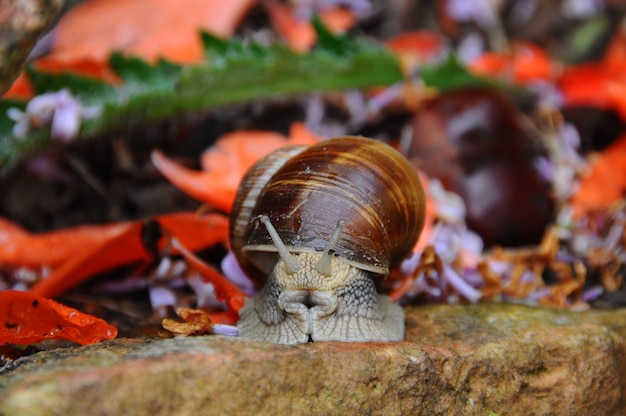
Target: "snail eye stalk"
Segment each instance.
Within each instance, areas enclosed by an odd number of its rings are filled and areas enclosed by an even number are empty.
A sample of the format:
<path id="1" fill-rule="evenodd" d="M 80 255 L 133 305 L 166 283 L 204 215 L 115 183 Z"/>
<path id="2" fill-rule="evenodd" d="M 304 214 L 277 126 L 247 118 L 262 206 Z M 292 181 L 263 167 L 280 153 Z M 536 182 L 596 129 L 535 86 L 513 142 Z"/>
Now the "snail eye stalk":
<path id="1" fill-rule="evenodd" d="M 293 274 L 297 272 L 302 266 L 294 256 L 289 252 L 284 244 L 281 239 L 278 233 L 272 224 L 268 216 L 265 215 L 260 218 L 266 228 L 272 239 L 273 243 L 276 247 L 278 251 L 279 255 L 281 259 L 285 264 L 288 274 Z"/>
<path id="2" fill-rule="evenodd" d="M 321 274 L 326 276 L 330 276 L 331 272 L 331 263 L 333 256 L 333 251 L 334 251 L 340 236 L 342 229 L 345 224 L 345 220 L 338 220 L 337 226 L 324 250 L 322 257 L 315 266 L 315 270 Z"/>

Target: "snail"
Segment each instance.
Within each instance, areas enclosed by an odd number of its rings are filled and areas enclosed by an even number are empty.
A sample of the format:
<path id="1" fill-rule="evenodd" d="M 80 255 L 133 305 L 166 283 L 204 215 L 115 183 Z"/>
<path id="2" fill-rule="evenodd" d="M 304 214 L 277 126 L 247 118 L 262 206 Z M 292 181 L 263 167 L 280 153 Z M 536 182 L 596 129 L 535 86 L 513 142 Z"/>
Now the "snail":
<path id="1" fill-rule="evenodd" d="M 256 297 L 248 298 L 240 312 L 238 326 L 240 336 L 260 341 L 289 344 L 331 340 L 346 341 L 398 341 L 404 339 L 404 311 L 388 297 L 377 292 L 373 278 L 385 278 L 392 268 L 405 258 L 415 244 L 423 226 L 425 211 L 424 192 L 415 170 L 401 154 L 382 142 L 362 137 L 347 136 L 321 142 L 310 147 L 298 146 L 280 149 L 257 162 L 243 177 L 231 214 L 230 233 L 232 249 L 242 269 L 262 288 Z"/>

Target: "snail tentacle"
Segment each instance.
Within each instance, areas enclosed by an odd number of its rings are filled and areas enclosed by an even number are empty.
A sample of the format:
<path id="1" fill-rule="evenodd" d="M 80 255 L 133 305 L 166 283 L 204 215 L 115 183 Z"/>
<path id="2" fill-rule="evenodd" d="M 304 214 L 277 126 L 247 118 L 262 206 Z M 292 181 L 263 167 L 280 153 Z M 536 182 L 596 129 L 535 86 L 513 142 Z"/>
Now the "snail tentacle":
<path id="1" fill-rule="evenodd" d="M 345 224 L 345 220 L 338 220 L 337 227 L 328 243 L 324 249 L 324 253 L 319 261 L 315 266 L 315 269 L 320 273 L 326 276 L 330 276 L 331 272 L 331 262 L 334 254 L 334 250 L 340 237 L 341 231 Z"/>
<path id="2" fill-rule="evenodd" d="M 281 239 L 278 233 L 271 223 L 270 219 L 267 215 L 263 215 L 261 219 L 271 237 L 274 244 L 281 258 L 285 264 L 288 273 L 291 274 L 295 273 L 300 270 L 301 266 L 297 260 L 287 249 Z"/>

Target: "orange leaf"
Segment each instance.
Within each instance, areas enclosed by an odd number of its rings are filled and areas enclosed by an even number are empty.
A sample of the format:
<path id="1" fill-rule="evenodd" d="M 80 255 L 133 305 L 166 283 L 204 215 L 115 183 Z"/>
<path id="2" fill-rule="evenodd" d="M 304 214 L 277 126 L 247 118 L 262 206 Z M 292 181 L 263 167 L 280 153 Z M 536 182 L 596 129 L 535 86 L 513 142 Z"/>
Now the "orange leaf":
<path id="1" fill-rule="evenodd" d="M 73 252 L 64 252 L 67 256 L 47 277 L 34 285 L 31 290 L 42 296 L 53 297 L 75 286 L 95 274 L 131 263 L 152 261 L 152 256 L 142 242 L 143 221 L 130 222 L 89 227 L 88 239 L 83 239 L 83 245 L 75 248 Z M 194 250 L 205 248 L 226 240 L 228 235 L 228 221 L 223 215 L 215 214 L 200 216 L 190 212 L 159 215 L 153 218 L 170 236 L 178 238 Z M 64 230 L 61 236 L 54 235 L 55 239 L 49 239 L 50 235 L 33 236 L 33 240 L 37 241 L 43 251 L 47 248 L 52 251 L 56 246 L 65 246 L 64 241 L 69 241 L 76 245 L 84 235 L 83 226 Z M 27 251 L 28 245 L 21 246 L 22 242 L 12 244 L 17 249 Z M 158 243 L 161 250 L 165 244 L 165 238 Z M 101 236 L 95 239 L 99 231 Z"/>
<path id="2" fill-rule="evenodd" d="M 398 56 L 406 73 L 410 73 L 416 67 L 434 60 L 441 56 L 447 49 L 446 43 L 444 38 L 436 33 L 423 30 L 418 31 L 411 31 L 402 33 L 388 40 L 386 44 L 392 52 Z"/>
<path id="3" fill-rule="evenodd" d="M 552 80 L 557 71 L 556 67 L 552 62 L 547 54 L 539 47 L 529 42 L 519 42 L 515 46 L 513 77 L 515 82 L 523 84 L 536 80 Z"/>
<path id="4" fill-rule="evenodd" d="M 494 52 L 485 52 L 473 61 L 472 61 L 470 66 L 471 70 L 480 75 L 493 76 L 503 76 L 509 68 L 509 61 L 507 57 L 501 54 Z"/>
<path id="5" fill-rule="evenodd" d="M 192 212 L 182 212 L 157 216 L 155 219 L 159 224 L 170 236 L 175 238 L 191 251 L 196 251 L 227 241 L 228 237 L 228 218 L 220 214 L 210 214 L 202 216 L 196 214 Z"/>
<path id="6" fill-rule="evenodd" d="M 603 109 L 609 108 L 612 103 L 612 99 L 608 93 L 608 86 L 611 81 L 611 75 L 604 70 L 599 64 L 582 64 L 566 69 L 559 79 L 557 84 L 564 97 L 566 104 L 570 106 L 591 106 Z"/>
<path id="7" fill-rule="evenodd" d="M 116 338 L 118 329 L 109 325 L 103 320 L 62 305 L 53 301 L 29 292 L 9 291 L 0 291 L 0 345 L 7 343 L 20 344 L 24 345 L 51 339 L 66 339 L 84 345 L 91 344 L 103 340 Z"/>
<path id="8" fill-rule="evenodd" d="M 153 162 L 159 171 L 174 185 L 191 196 L 225 212 L 230 212 L 241 179 L 245 173 L 258 159 L 283 146 L 301 144 L 312 144 L 320 139 L 310 132 L 300 123 L 293 123 L 289 139 L 275 132 L 261 131 L 239 131 L 227 134 L 222 137 L 202 155 L 202 161 L 203 171 L 196 171 L 188 169 L 174 162 L 159 152 L 154 152 L 152 156 Z"/>
<path id="9" fill-rule="evenodd" d="M 390 39 L 386 42 L 387 46 L 395 53 L 408 53 L 413 54 L 422 59 L 427 59 L 438 55 L 445 46 L 445 42 L 444 38 L 436 33 L 424 30 L 417 30 L 402 33 Z"/>
<path id="10" fill-rule="evenodd" d="M 619 139 L 606 148 L 592 163 L 590 174 L 581 180 L 579 188 L 570 201 L 577 217 L 581 216 L 588 212 L 604 208 L 621 199 L 626 191 L 626 135 L 622 135 Z"/>
<path id="11" fill-rule="evenodd" d="M 134 262 L 151 260 L 151 255 L 144 247 L 141 240 L 142 223 L 139 221 L 126 224 L 119 234 L 111 236 L 96 243 L 82 248 L 45 278 L 36 283 L 32 288 L 31 292 L 47 297 L 54 297 L 75 286 L 90 277 L 100 272 Z"/>
<path id="12" fill-rule="evenodd" d="M 66 55 L 50 55 L 39 59 L 34 63 L 34 67 L 40 71 L 52 74 L 58 74 L 64 72 L 70 72 L 89 77 L 115 85 L 120 84 L 120 79 L 110 68 L 106 61 L 101 61 L 88 57 L 77 59 L 73 58 L 69 59 Z"/>
<path id="13" fill-rule="evenodd" d="M 315 31 L 310 22 L 296 19 L 292 14 L 290 9 L 286 5 L 275 0 L 270 0 L 263 3 L 266 9 L 274 27 L 281 36 L 293 49 L 300 51 L 306 51 L 312 47 L 316 39 Z M 353 26 L 357 20 L 356 15 L 350 11 L 338 7 L 334 7 L 325 10 L 319 14 L 320 18 L 330 31 L 337 32 L 345 31 Z"/>
<path id="14" fill-rule="evenodd" d="M 115 237 L 125 232 L 131 223 L 126 222 L 104 225 L 106 226 L 89 225 L 74 227 L 61 230 L 38 234 L 31 233 L 0 217 L 0 264 L 8 264 L 16 266 L 35 267 L 46 266 L 55 267 L 91 247 L 101 242 Z"/>
<path id="15" fill-rule="evenodd" d="M 51 53 L 58 61 L 67 61 L 89 59 L 105 63 L 112 51 L 121 51 L 153 61 L 161 57 L 180 63 L 194 62 L 202 59 L 202 49 L 199 33 L 200 29 L 225 37 L 232 35 L 242 18 L 257 0 L 176 0 L 86 0 L 70 10 L 57 24 Z"/>
<path id="16" fill-rule="evenodd" d="M 619 76 L 624 76 L 626 69 L 626 31 L 621 27 L 619 27 L 613 36 L 606 49 L 604 55 L 601 60 L 601 63 L 604 69 L 612 74 Z"/>
<path id="17" fill-rule="evenodd" d="M 9 89 L 2 95 L 2 98 L 7 99 L 16 99 L 27 100 L 34 96 L 34 92 L 30 81 L 25 73 L 21 73 L 18 77 L 13 83 Z"/>
<path id="18" fill-rule="evenodd" d="M 210 283 L 214 286 L 215 295 L 218 300 L 227 304 L 232 314 L 236 314 L 243 306 L 246 296 L 243 292 L 211 266 L 207 264 L 182 245 L 178 240 L 174 239 L 172 242 L 173 247 L 181 254 L 193 269 L 200 273 L 204 282 Z"/>
<path id="19" fill-rule="evenodd" d="M 424 192 L 426 199 L 425 204 L 426 202 L 425 218 L 424 225 L 417 242 L 413 249 L 413 252 L 422 252 L 427 245 L 428 245 L 433 233 L 435 223 L 437 218 L 438 212 L 436 201 L 430 195 L 429 187 L 430 185 L 427 175 L 423 171 L 418 170 L 419 177 L 424 190 Z"/>
<path id="20" fill-rule="evenodd" d="M 514 44 L 512 53 L 506 54 L 502 54 L 494 52 L 486 52 L 471 63 L 470 68 L 476 73 L 481 75 L 502 77 L 509 78 L 515 83 L 523 85 L 536 80 L 551 80 L 556 76 L 558 69 L 556 65 L 552 62 L 547 54 L 539 47 L 529 42 L 519 42 Z"/>

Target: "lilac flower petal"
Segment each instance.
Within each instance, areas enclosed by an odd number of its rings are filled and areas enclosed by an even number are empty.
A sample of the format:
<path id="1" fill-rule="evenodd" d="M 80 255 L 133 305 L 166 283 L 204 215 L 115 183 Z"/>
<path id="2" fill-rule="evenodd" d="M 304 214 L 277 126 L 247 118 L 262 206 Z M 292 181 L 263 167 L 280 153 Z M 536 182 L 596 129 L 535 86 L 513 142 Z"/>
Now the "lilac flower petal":
<path id="1" fill-rule="evenodd" d="M 222 324 L 213 324 L 213 333 L 217 335 L 232 336 L 238 336 L 238 328 L 237 326 Z"/>
<path id="2" fill-rule="evenodd" d="M 545 180 L 549 182 L 553 180 L 555 173 L 554 165 L 552 163 L 548 158 L 544 157 L 538 157 L 532 162 L 536 170 L 541 176 Z"/>
<path id="3" fill-rule="evenodd" d="M 349 125 L 353 127 L 360 126 L 367 120 L 368 114 L 368 109 L 365 100 L 361 91 L 357 90 L 347 90 L 344 94 L 345 103 L 350 116 Z"/>
<path id="4" fill-rule="evenodd" d="M 172 264 L 172 260 L 171 258 L 166 256 L 162 258 L 154 273 L 155 278 L 159 280 L 165 280 L 168 276 Z"/>
<path id="5" fill-rule="evenodd" d="M 17 139 L 24 139 L 30 129 L 30 127 L 29 123 L 27 119 L 25 119 L 18 122 L 13 126 L 12 131 L 12 135 Z"/>
<path id="6" fill-rule="evenodd" d="M 98 292 L 105 294 L 125 294 L 132 293 L 144 290 L 148 287 L 148 279 L 144 277 L 132 276 L 130 278 L 118 281 L 112 281 L 106 282 L 98 286 Z"/>
<path id="7" fill-rule="evenodd" d="M 150 286 L 149 292 L 150 300 L 153 310 L 157 310 L 169 306 L 174 306 L 176 303 L 176 297 L 173 291 L 168 287 L 161 285 Z"/>
<path id="8" fill-rule="evenodd" d="M 556 255 L 555 260 L 559 262 L 569 263 L 573 263 L 579 259 L 579 258 L 571 253 L 564 251 L 558 251 Z"/>
<path id="9" fill-rule="evenodd" d="M 39 128 L 51 122 L 54 114 L 55 109 L 60 103 L 59 95 L 63 95 L 62 91 L 55 93 L 49 93 L 40 95 L 35 97 L 27 104 L 26 113 L 34 128 Z"/>
<path id="10" fill-rule="evenodd" d="M 463 234 L 461 238 L 461 247 L 465 250 L 478 255 L 482 254 L 484 247 L 484 243 L 482 239 L 478 234 L 473 232 L 467 229 Z"/>
<path id="11" fill-rule="evenodd" d="M 400 266 L 400 269 L 403 275 L 409 275 L 413 273 L 417 267 L 419 263 L 421 257 L 421 253 L 413 252 L 410 256 L 403 261 Z"/>
<path id="12" fill-rule="evenodd" d="M 43 178 L 65 184 L 71 184 L 73 180 L 72 176 L 62 169 L 54 159 L 48 155 L 42 154 L 44 155 L 38 155 L 31 158 L 26 162 L 25 166 L 27 170 L 36 174 Z"/>
<path id="13" fill-rule="evenodd" d="M 13 290 L 19 291 L 23 291 L 25 292 L 29 290 L 29 285 L 24 282 L 17 282 L 10 288 Z"/>
<path id="14" fill-rule="evenodd" d="M 380 92 L 368 100 L 367 104 L 367 109 L 371 112 L 376 113 L 383 109 L 401 96 L 404 86 L 404 82 L 398 82 L 384 89 Z"/>
<path id="15" fill-rule="evenodd" d="M 472 1 L 462 0 L 449 0 L 445 2 L 447 14 L 453 19 L 460 22 L 468 22 L 473 21 L 485 29 L 492 27 L 497 21 L 496 8 L 499 2 L 492 0 L 476 0 Z"/>
<path id="16" fill-rule="evenodd" d="M 565 100 L 563 94 L 554 84 L 544 80 L 536 79 L 527 84 L 526 87 L 532 91 L 537 97 L 539 104 L 548 108 L 563 108 Z"/>
<path id="17" fill-rule="evenodd" d="M 78 103 L 69 102 L 56 108 L 52 122 L 51 131 L 51 137 L 60 141 L 66 143 L 77 137 L 80 129 L 81 121 L 80 107 Z"/>
<path id="18" fill-rule="evenodd" d="M 575 19 L 587 19 L 601 12 L 604 8 L 604 3 L 599 0 L 565 0 L 562 5 L 562 12 L 565 17 Z"/>
<path id="19" fill-rule="evenodd" d="M 612 251 L 616 248 L 622 237 L 624 232 L 624 224 L 620 222 L 617 222 L 612 225 L 604 242 L 604 247 L 606 251 Z"/>
<path id="20" fill-rule="evenodd" d="M 200 279 L 199 275 L 198 275 L 188 280 L 188 284 L 196 294 L 197 298 L 197 307 L 218 307 L 223 306 L 223 303 L 219 301 L 216 297 L 214 288 L 213 284 L 204 282 Z"/>
<path id="21" fill-rule="evenodd" d="M 581 297 L 586 302 L 590 302 L 597 299 L 598 298 L 603 294 L 604 294 L 604 288 L 600 285 L 596 285 L 591 287 L 584 290 Z"/>
<path id="22" fill-rule="evenodd" d="M 255 294 L 256 290 L 254 284 L 240 267 L 234 254 L 235 253 L 229 252 L 222 261 L 221 266 L 222 271 L 228 280 L 234 284 L 246 294 L 250 296 Z"/>
<path id="23" fill-rule="evenodd" d="M 13 121 L 18 122 L 25 118 L 26 117 L 26 113 L 19 109 L 14 107 L 12 107 L 7 110 L 7 116 Z"/>
<path id="24" fill-rule="evenodd" d="M 314 14 L 318 13 L 332 7 L 339 6 L 347 8 L 356 14 L 360 18 L 367 16 L 371 13 L 372 7 L 369 0 L 294 0 L 293 3 L 295 4 L 294 15 L 298 20 L 310 20 Z"/>
<path id="25" fill-rule="evenodd" d="M 528 297 L 533 300 L 537 301 L 541 299 L 545 298 L 551 295 L 552 292 L 550 288 L 540 288 L 529 294 Z"/>
<path id="26" fill-rule="evenodd" d="M 525 270 L 522 274 L 520 278 L 520 283 L 527 284 L 533 283 L 535 280 L 535 275 L 529 270 Z"/>
<path id="27" fill-rule="evenodd" d="M 456 55 L 461 62 L 465 64 L 469 64 L 482 55 L 485 49 L 485 41 L 479 34 L 475 33 L 471 33 L 463 38 L 457 47 Z"/>
<path id="28" fill-rule="evenodd" d="M 497 275 L 501 275 L 509 271 L 511 267 L 511 264 L 507 262 L 494 260 L 489 260 L 488 265 L 491 270 Z"/>
<path id="29" fill-rule="evenodd" d="M 463 297 L 473 303 L 477 302 L 482 296 L 482 293 L 469 285 L 453 268 L 446 264 L 444 264 L 443 269 L 443 276 L 450 285 Z"/>
<path id="30" fill-rule="evenodd" d="M 482 276 L 478 270 L 474 268 L 470 269 L 467 269 L 462 272 L 462 279 L 468 283 L 471 287 L 478 288 L 485 284 L 484 280 Z"/>
<path id="31" fill-rule="evenodd" d="M 184 260 L 180 259 L 173 262 L 170 272 L 171 275 L 176 276 L 183 276 L 187 270 L 188 269 L 188 265 L 187 264 Z"/>
<path id="32" fill-rule="evenodd" d="M 16 281 L 26 283 L 24 284 L 31 285 L 39 280 L 39 274 L 35 271 L 31 269 L 24 267 L 20 267 L 14 272 L 13 276 Z"/>
<path id="33" fill-rule="evenodd" d="M 100 106 L 89 106 L 87 107 L 82 107 L 81 112 L 81 118 L 87 120 L 97 118 L 102 112 L 102 107 Z"/>
<path id="34" fill-rule="evenodd" d="M 452 192 L 447 192 L 439 180 L 431 179 L 429 185 L 429 190 L 431 197 L 436 201 L 438 212 L 438 216 L 447 222 L 452 223 L 464 223 L 466 210 L 464 201 L 460 196 Z"/>

